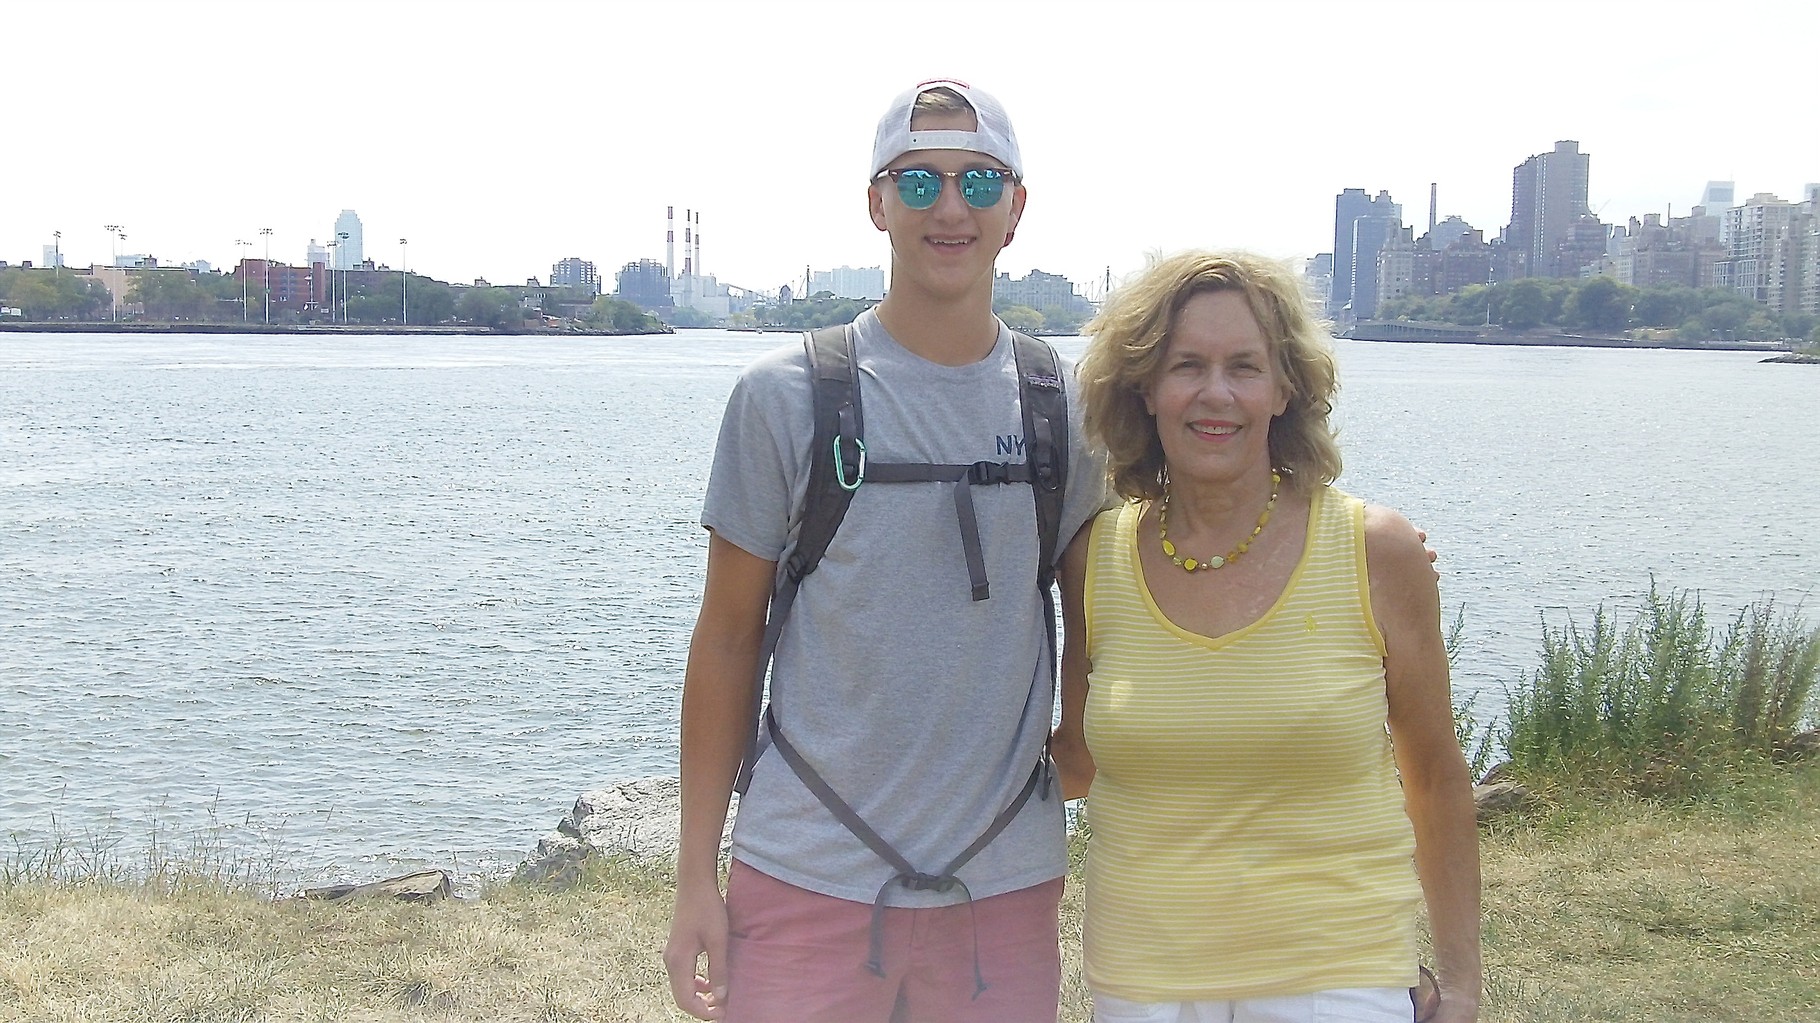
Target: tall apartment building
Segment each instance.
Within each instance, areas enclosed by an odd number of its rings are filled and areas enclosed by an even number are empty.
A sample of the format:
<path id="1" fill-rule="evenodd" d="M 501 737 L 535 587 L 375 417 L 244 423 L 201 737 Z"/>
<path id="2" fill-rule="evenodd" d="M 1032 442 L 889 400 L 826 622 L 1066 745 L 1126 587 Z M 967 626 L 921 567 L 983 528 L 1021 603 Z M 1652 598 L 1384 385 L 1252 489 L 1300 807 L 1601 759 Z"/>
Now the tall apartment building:
<path id="1" fill-rule="evenodd" d="M 338 270 L 357 269 L 365 258 L 362 225 L 355 211 L 344 208 L 336 219 L 333 233 L 338 242 L 334 252 L 334 268 Z"/>
<path id="2" fill-rule="evenodd" d="M 881 300 L 884 296 L 887 277 L 882 267 L 855 268 L 842 266 L 830 271 L 813 272 L 810 276 L 809 291 L 811 295 L 825 291 L 834 294 L 837 298 Z"/>
<path id="3" fill-rule="evenodd" d="M 617 275 L 617 297 L 648 310 L 657 310 L 673 308 L 668 270 L 665 264 L 654 260 L 644 259 L 625 264 Z"/>
<path id="4" fill-rule="evenodd" d="M 1427 293 L 1427 287 L 1432 275 L 1432 259 L 1422 259 L 1421 286 L 1417 285 L 1417 246 L 1412 227 L 1399 225 L 1392 228 L 1389 235 L 1380 246 L 1375 262 L 1376 276 L 1372 293 L 1372 309 L 1375 314 L 1376 309 L 1404 295 L 1416 292 Z M 1422 255 L 1427 256 L 1432 253 L 1426 250 Z M 1355 300 L 1360 297 L 1355 290 Z"/>
<path id="5" fill-rule="evenodd" d="M 550 276 L 550 287 L 555 288 L 567 288 L 583 290 L 598 296 L 601 290 L 601 281 L 595 264 L 577 257 L 567 257 L 554 264 Z"/>
<path id="6" fill-rule="evenodd" d="M 1713 264 L 1726 258 L 1726 249 L 1719 242 L 1718 217 L 1708 216 L 1703 207 L 1697 207 L 1691 216 L 1670 219 L 1665 225 L 1660 214 L 1647 214 L 1640 220 L 1632 216 L 1627 226 L 1614 229 L 1616 246 L 1611 261 L 1611 275 L 1621 283 L 1642 289 L 1675 286 L 1698 288 L 1713 286 Z"/>
<path id="7" fill-rule="evenodd" d="M 1350 311 L 1343 316 L 1353 322 L 1369 319 L 1376 315 L 1379 303 L 1379 287 L 1378 260 L 1380 252 L 1401 230 L 1400 207 L 1390 204 L 1397 212 L 1393 215 L 1369 215 L 1354 219 L 1351 243 L 1352 259 Z M 1381 197 L 1388 200 L 1388 193 L 1381 193 Z M 1336 266 L 1336 283 L 1339 272 Z"/>
<path id="8" fill-rule="evenodd" d="M 1381 190 L 1375 198 L 1369 196 L 1363 188 L 1346 188 L 1336 198 L 1332 282 L 1328 300 L 1328 316 L 1337 319 L 1361 319 L 1356 307 L 1355 292 L 1362 265 L 1368 291 L 1375 291 L 1376 249 L 1361 257 L 1356 247 L 1355 224 L 1359 219 L 1367 217 L 1387 218 L 1397 224 L 1401 223 L 1402 208 L 1392 200 L 1388 192 Z M 1368 237 L 1382 232 L 1368 230 Z"/>
<path id="9" fill-rule="evenodd" d="M 1563 253 L 1560 246 L 1574 234 L 1579 218 L 1588 214 L 1589 154 L 1579 152 L 1577 140 L 1558 141 L 1552 152 L 1534 155 L 1513 169 L 1512 216 L 1504 237 L 1512 250 L 1513 276 L 1578 277 L 1581 264 L 1568 265 L 1579 253 Z"/>
<path id="10" fill-rule="evenodd" d="M 1717 285 L 1730 288 L 1778 312 L 1798 310 L 1802 282 L 1798 279 L 1803 263 L 1805 235 L 1811 226 L 1812 205 L 1791 203 L 1768 193 L 1757 193 L 1743 204 L 1727 211 L 1728 257 L 1716 266 Z"/>

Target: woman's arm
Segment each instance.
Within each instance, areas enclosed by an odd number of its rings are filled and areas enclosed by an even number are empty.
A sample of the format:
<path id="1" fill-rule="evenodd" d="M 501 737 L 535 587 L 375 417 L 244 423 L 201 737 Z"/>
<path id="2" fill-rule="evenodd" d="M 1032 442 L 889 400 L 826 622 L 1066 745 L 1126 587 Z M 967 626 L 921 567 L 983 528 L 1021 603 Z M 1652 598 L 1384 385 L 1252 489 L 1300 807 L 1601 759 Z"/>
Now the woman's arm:
<path id="1" fill-rule="evenodd" d="M 1366 509 L 1366 547 L 1372 610 L 1384 639 L 1390 733 L 1416 843 L 1416 865 L 1427 907 L 1436 958 L 1435 969 L 1443 999 L 1437 1021 L 1468 1023 L 1477 1019 L 1482 990 L 1479 857 L 1477 825 L 1468 770 L 1454 730 L 1447 655 L 1441 631 L 1440 604 L 1435 575 L 1419 534 L 1404 517 L 1392 510 L 1373 506 Z"/>
<path id="2" fill-rule="evenodd" d="M 1061 661 L 1061 721 L 1052 736 L 1051 751 L 1059 770 L 1064 800 L 1086 796 L 1096 770 L 1084 737 L 1084 706 L 1088 691 L 1088 675 L 1091 669 L 1087 648 L 1084 592 L 1088 550 L 1092 524 L 1091 519 L 1077 533 L 1064 552 L 1059 578 L 1065 643 Z"/>

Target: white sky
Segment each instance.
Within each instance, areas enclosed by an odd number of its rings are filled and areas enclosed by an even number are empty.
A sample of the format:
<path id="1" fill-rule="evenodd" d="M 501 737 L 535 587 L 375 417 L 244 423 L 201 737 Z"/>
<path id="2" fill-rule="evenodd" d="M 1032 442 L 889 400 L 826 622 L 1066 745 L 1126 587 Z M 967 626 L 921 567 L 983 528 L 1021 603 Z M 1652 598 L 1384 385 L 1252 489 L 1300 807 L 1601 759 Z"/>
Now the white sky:
<path id="1" fill-rule="evenodd" d="M 1031 189 L 1026 219 L 998 268 L 1060 272 L 1083 284 L 1138 269 L 1148 252 L 1211 244 L 1300 257 L 1331 249 L 1333 198 L 1341 188 L 1389 189 L 1419 233 L 1426 224 L 1429 182 L 1440 183 L 1440 216 L 1457 213 L 1492 236 L 1508 221 L 1512 167 L 1568 138 L 1591 155 L 1591 203 L 1608 222 L 1653 211 L 1687 212 L 1709 178 L 1792 199 L 1820 176 L 1815 74 L 1820 2 L 1539 0 L 1229 2 L 949 0 L 565 3 L 518 0 L 77 3 L 0 0 L 0 260 L 37 262 L 58 229 L 67 265 L 109 260 L 108 223 L 125 226 L 124 251 L 231 266 L 237 240 L 270 226 L 272 258 L 299 263 L 308 239 L 326 240 L 341 208 L 360 213 L 369 257 L 396 267 L 407 236 L 410 269 L 446 280 L 519 283 L 571 254 L 595 261 L 606 278 L 633 258 L 664 259 L 665 205 L 702 210 L 704 269 L 727 283 L 769 291 L 813 268 L 886 264 L 889 250 L 864 213 L 864 180 L 874 123 L 893 94 L 928 77 L 955 76 L 995 93 L 1012 113 Z"/>

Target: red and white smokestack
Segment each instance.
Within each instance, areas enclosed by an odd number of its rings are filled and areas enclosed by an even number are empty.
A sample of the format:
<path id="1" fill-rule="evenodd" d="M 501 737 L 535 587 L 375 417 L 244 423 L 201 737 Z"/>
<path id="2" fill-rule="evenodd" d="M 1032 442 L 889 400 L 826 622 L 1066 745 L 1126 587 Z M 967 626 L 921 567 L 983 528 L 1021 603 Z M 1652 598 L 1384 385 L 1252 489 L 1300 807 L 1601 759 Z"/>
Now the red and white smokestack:
<path id="1" fill-rule="evenodd" d="M 666 241 L 666 277 L 674 277 L 674 206 L 667 206 L 666 211 L 667 222 Z"/>
<path id="2" fill-rule="evenodd" d="M 693 276 L 692 246 L 693 233 L 692 228 L 692 211 L 685 209 L 684 267 L 683 274 L 684 278 L 689 278 Z"/>

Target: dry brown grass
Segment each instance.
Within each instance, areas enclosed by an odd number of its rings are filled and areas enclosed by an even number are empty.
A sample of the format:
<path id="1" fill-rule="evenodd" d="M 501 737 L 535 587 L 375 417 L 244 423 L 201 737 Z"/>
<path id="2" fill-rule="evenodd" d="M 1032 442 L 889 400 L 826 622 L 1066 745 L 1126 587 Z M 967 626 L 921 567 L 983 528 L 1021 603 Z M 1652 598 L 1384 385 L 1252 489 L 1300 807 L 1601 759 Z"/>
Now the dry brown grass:
<path id="1" fill-rule="evenodd" d="M 667 927 L 670 885 L 663 870 L 609 862 L 594 866 L 582 887 L 566 893 L 503 885 L 477 899 L 422 906 L 377 901 L 348 905 L 279 901 L 203 886 L 14 883 L 0 889 L 0 1021 L 92 1021 L 600 1021 L 675 1020 L 657 954 Z M 1484 840 L 1488 1023 L 1665 1023 L 1820 1019 L 1820 769 L 1751 781 L 1697 806 L 1667 807 L 1626 797 L 1567 795 L 1525 818 L 1493 827 Z M 1064 1021 L 1089 1018 L 1078 971 L 1080 886 L 1072 885 L 1066 899 Z"/>

